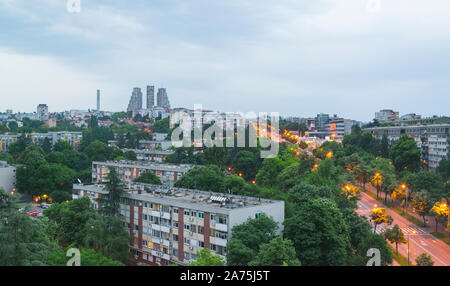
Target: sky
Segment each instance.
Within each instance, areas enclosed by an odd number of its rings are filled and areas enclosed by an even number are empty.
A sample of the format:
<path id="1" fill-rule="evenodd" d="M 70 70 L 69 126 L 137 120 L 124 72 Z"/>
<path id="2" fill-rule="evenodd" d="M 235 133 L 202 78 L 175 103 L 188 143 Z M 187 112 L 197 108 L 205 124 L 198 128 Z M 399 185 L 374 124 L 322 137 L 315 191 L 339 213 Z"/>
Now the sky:
<path id="1" fill-rule="evenodd" d="M 283 116 L 312 117 L 321 112 L 364 121 L 372 120 L 375 112 L 381 109 L 393 109 L 403 114 L 414 113 L 426 116 L 450 114 L 450 1 L 446 0 L 202 0 L 80 0 L 80 11 L 67 8 L 67 0 L 0 0 L 0 113 L 12 108 L 14 112 L 32 112 L 40 102 L 48 104 L 50 112 L 77 109 L 96 109 L 96 90 L 101 89 L 101 110 L 118 111 L 126 110 L 133 87 L 140 87 L 145 95 L 146 86 L 166 87 L 172 107 L 194 108 L 194 104 L 202 104 L 205 109 L 234 112 L 278 112 Z"/>

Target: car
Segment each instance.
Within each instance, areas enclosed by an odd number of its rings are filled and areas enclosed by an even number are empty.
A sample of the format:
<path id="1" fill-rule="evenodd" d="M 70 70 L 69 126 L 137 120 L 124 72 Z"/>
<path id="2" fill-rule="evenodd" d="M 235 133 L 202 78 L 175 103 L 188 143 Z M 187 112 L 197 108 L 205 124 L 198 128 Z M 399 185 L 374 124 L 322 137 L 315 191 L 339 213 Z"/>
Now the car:
<path id="1" fill-rule="evenodd" d="M 49 208 L 50 206 L 50 205 L 45 203 L 41 203 L 39 206 L 40 208 L 45 209 Z"/>
<path id="2" fill-rule="evenodd" d="M 41 211 L 37 210 L 34 210 L 27 213 L 30 217 L 31 216 L 37 217 L 39 213 L 40 215 Z"/>

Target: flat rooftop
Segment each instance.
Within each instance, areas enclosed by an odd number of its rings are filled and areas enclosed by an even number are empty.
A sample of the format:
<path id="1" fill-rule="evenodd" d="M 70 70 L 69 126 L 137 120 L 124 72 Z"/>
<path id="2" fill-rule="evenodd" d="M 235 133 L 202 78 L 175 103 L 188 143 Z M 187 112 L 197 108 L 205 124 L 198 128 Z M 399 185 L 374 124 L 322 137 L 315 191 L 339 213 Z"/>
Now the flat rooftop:
<path id="1" fill-rule="evenodd" d="M 184 164 L 178 164 L 158 163 L 146 161 L 137 161 L 123 160 L 118 161 L 93 161 L 92 164 L 99 165 L 103 165 L 117 167 L 124 167 L 141 168 L 153 170 L 160 170 L 167 171 L 180 170 L 187 171 L 195 166 L 194 165 Z"/>
<path id="2" fill-rule="evenodd" d="M 129 195 L 143 201 L 159 202 L 164 201 L 169 204 L 176 206 L 193 205 L 226 210 L 231 209 L 251 207 L 255 206 L 268 205 L 280 202 L 280 201 L 261 198 L 235 195 L 189 189 L 172 187 L 171 186 L 147 184 L 141 183 L 125 183 L 124 188 L 125 192 Z M 74 189 L 91 191 L 106 194 L 105 184 L 87 185 L 73 184 Z"/>

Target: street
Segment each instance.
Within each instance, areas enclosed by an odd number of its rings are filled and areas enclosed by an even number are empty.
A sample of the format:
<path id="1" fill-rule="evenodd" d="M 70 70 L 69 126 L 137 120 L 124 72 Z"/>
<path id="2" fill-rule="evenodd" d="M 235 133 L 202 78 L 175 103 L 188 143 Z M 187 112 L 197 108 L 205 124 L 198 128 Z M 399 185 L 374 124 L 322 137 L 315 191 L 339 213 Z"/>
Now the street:
<path id="1" fill-rule="evenodd" d="M 436 266 L 450 266 L 450 246 L 431 235 L 425 230 L 415 225 L 402 216 L 391 210 L 365 193 L 361 192 L 362 197 L 358 204 L 357 212 L 361 215 L 370 216 L 370 210 L 375 206 L 386 208 L 387 213 L 393 218 L 393 224 L 387 227 L 392 228 L 396 223 L 402 230 L 407 239 L 409 235 L 410 243 L 410 263 L 415 264 L 415 258 L 424 252 L 425 252 L 431 256 Z M 399 244 L 398 249 L 401 254 L 405 257 L 408 258 L 407 244 Z M 385 225 L 378 225 L 376 233 L 381 233 L 385 230 Z M 395 248 L 395 244 L 391 246 Z"/>

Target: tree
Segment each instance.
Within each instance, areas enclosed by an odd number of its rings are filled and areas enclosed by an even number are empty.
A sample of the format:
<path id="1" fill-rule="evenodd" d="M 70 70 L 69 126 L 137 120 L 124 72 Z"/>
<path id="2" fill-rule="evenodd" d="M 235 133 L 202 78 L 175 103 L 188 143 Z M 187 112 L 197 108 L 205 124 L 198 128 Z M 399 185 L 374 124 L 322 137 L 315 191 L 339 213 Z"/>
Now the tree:
<path id="1" fill-rule="evenodd" d="M 134 182 L 138 182 L 142 183 L 151 184 L 161 185 L 162 184 L 160 178 L 150 171 L 146 171 L 148 172 L 141 173 L 139 177 L 134 180 Z"/>
<path id="2" fill-rule="evenodd" d="M 115 168 L 109 168 L 109 172 L 107 178 L 106 186 L 105 189 L 109 192 L 102 197 L 103 206 L 102 211 L 104 215 L 109 216 L 116 216 L 120 214 L 120 200 L 124 192 L 124 191 L 121 179 L 118 177 L 117 172 Z"/>
<path id="3" fill-rule="evenodd" d="M 376 208 L 371 209 L 371 213 L 370 218 L 371 220 L 374 224 L 374 234 L 376 231 L 377 226 L 383 223 L 385 223 L 389 225 L 392 224 L 393 220 L 393 218 L 389 215 L 387 215 L 386 210 L 386 209 L 380 207 L 376 207 Z"/>
<path id="4" fill-rule="evenodd" d="M 119 216 L 115 216 L 103 217 L 98 215 L 86 222 L 84 232 L 85 230 L 84 246 L 93 249 L 97 252 L 110 258 L 125 263 L 129 263 L 130 254 L 128 251 L 128 247 L 130 240 L 130 235 L 123 226 L 123 219 Z"/>
<path id="5" fill-rule="evenodd" d="M 188 266 L 222 266 L 226 265 L 224 260 L 221 256 L 212 254 L 210 250 L 211 249 L 205 248 L 203 249 L 198 251 L 196 255 L 196 261 L 192 261 Z"/>
<path id="6" fill-rule="evenodd" d="M 88 157 L 91 161 L 105 161 L 109 159 L 112 151 L 112 148 L 108 147 L 107 144 L 97 140 L 95 140 L 87 146 L 84 150 L 84 152 Z"/>
<path id="7" fill-rule="evenodd" d="M 386 232 L 385 230 L 384 235 L 385 239 L 386 239 L 392 243 L 395 243 L 396 248 L 396 252 L 398 255 L 398 244 L 406 244 L 408 241 L 405 237 L 402 231 L 398 225 L 397 224 L 391 229 L 386 229 Z"/>
<path id="8" fill-rule="evenodd" d="M 218 166 L 214 165 L 210 165 L 206 166 L 198 166 L 191 169 L 179 179 L 175 182 L 174 186 L 177 187 L 202 190 L 225 193 L 226 191 L 224 181 L 224 173 L 220 170 Z"/>
<path id="9" fill-rule="evenodd" d="M 47 259 L 50 252 L 56 245 L 47 235 L 44 230 L 43 224 L 38 220 L 33 220 L 25 214 L 18 212 L 18 207 L 13 201 L 13 197 L 0 188 L 0 266 L 38 266 L 46 265 Z"/>
<path id="10" fill-rule="evenodd" d="M 232 168 L 237 172 L 241 174 L 242 174 L 243 178 L 250 180 L 254 178 L 257 172 L 258 168 L 258 162 L 256 157 L 254 153 L 244 150 L 240 150 L 236 155 L 232 162 Z"/>
<path id="11" fill-rule="evenodd" d="M 122 262 L 114 260 L 104 256 L 100 253 L 96 253 L 94 249 L 80 248 L 80 266 L 125 266 Z M 68 257 L 66 256 L 67 250 L 71 248 L 75 248 L 75 245 L 69 245 L 64 252 L 61 248 L 56 249 L 50 254 L 49 261 L 49 266 L 66 266 L 68 261 Z"/>
<path id="12" fill-rule="evenodd" d="M 373 233 L 368 233 L 367 235 L 358 246 L 357 255 L 363 258 L 363 265 L 366 265 L 367 261 L 371 258 L 367 256 L 367 251 L 372 248 L 378 249 L 380 251 L 381 265 L 386 266 L 392 264 L 393 258 L 392 253 L 385 239 L 381 236 L 377 234 Z"/>
<path id="13" fill-rule="evenodd" d="M 434 265 L 434 261 L 433 261 L 431 256 L 425 253 L 422 253 L 422 254 L 417 257 L 416 257 L 415 261 L 417 266 L 432 266 Z"/>
<path id="14" fill-rule="evenodd" d="M 257 255 L 253 260 L 249 262 L 249 266 L 279 266 L 283 265 L 292 266 L 300 266 L 301 264 L 296 256 L 296 252 L 292 241 L 285 239 L 281 236 L 277 236 L 269 242 L 261 245 L 259 251 Z"/>
<path id="15" fill-rule="evenodd" d="M 84 239 L 86 235 L 85 223 L 99 214 L 90 206 L 91 203 L 89 197 L 82 197 L 68 202 L 57 203 L 53 203 L 51 207 L 44 210 L 44 215 L 51 221 L 57 224 L 56 232 L 56 236 L 59 242 L 64 246 L 74 243 L 78 246 L 82 246 L 84 243 Z"/>
<path id="16" fill-rule="evenodd" d="M 264 159 L 262 167 L 258 172 L 256 176 L 256 183 L 259 185 L 267 187 L 272 187 L 276 185 L 277 183 L 277 177 L 280 173 L 285 167 L 283 161 L 277 157 L 273 158 L 268 158 Z"/>
<path id="17" fill-rule="evenodd" d="M 250 261 L 256 256 L 259 250 L 259 246 L 270 241 L 271 239 L 275 237 L 275 232 L 278 227 L 276 222 L 271 218 L 268 217 L 264 214 L 262 214 L 254 219 L 249 219 L 245 222 L 239 225 L 235 225 L 232 229 L 233 236 L 227 246 L 227 261 L 228 265 L 239 266 L 247 266 Z"/>
<path id="18" fill-rule="evenodd" d="M 450 176 L 450 159 L 445 159 L 447 160 L 441 160 L 439 163 L 439 165 L 436 171 L 441 174 L 442 178 L 444 178 L 445 181 L 449 180 Z"/>
<path id="19" fill-rule="evenodd" d="M 297 208 L 292 216 L 286 219 L 284 223 L 285 227 L 284 235 L 293 242 L 299 259 L 304 266 L 322 266 L 345 265 L 350 247 L 350 239 L 348 227 L 344 219 L 342 214 L 332 200 L 325 198 L 309 199 L 301 204 L 297 205 Z"/>
<path id="20" fill-rule="evenodd" d="M 52 144 L 48 138 L 46 137 L 45 137 L 41 145 L 41 147 L 45 153 L 50 153 L 52 150 Z"/>
<path id="21" fill-rule="evenodd" d="M 443 224 L 448 221 L 447 220 L 449 215 L 449 206 L 448 206 L 446 201 L 444 200 L 435 203 L 431 210 L 431 214 L 435 217 L 436 231 L 437 233 L 438 231 L 438 223 L 442 223 Z"/>
<path id="22" fill-rule="evenodd" d="M 135 152 L 130 150 L 131 151 L 126 151 L 124 154 L 124 155 L 126 159 L 126 160 L 130 160 L 135 161 L 137 160 L 137 156 Z"/>
<path id="23" fill-rule="evenodd" d="M 423 219 L 424 225 L 426 225 L 426 216 L 430 214 L 430 211 L 433 205 L 431 202 L 427 191 L 420 191 L 422 192 L 413 193 L 413 196 L 411 202 L 411 206 Z"/>
<path id="24" fill-rule="evenodd" d="M 400 172 L 407 170 L 411 172 L 418 170 L 421 165 L 421 151 L 417 146 L 415 140 L 411 137 L 404 135 L 398 140 L 393 143 L 390 149 L 389 155 L 397 171 Z"/>
<path id="25" fill-rule="evenodd" d="M 383 134 L 381 141 L 381 156 L 385 158 L 388 158 L 389 156 L 389 143 L 388 138 L 386 134 Z"/>

